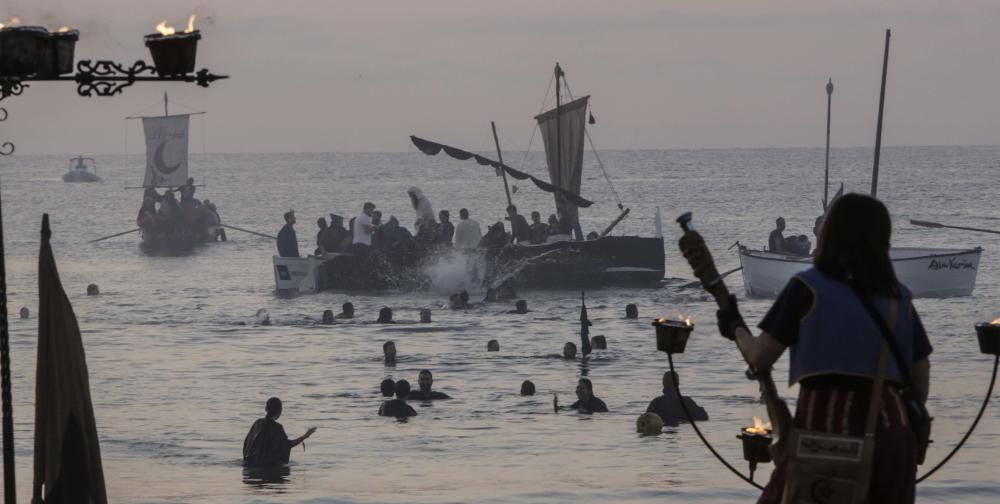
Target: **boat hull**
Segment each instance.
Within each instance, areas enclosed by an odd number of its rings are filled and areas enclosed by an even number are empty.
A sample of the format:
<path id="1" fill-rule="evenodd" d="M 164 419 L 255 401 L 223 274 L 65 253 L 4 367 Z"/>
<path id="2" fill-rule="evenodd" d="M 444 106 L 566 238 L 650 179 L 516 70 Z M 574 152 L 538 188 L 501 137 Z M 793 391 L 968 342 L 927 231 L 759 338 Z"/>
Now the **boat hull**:
<path id="1" fill-rule="evenodd" d="M 916 298 L 939 298 L 971 295 L 974 289 L 982 248 L 971 249 L 915 248 L 893 248 L 889 252 L 896 275 L 900 282 L 907 286 Z M 745 292 L 748 297 L 763 298 L 775 298 L 793 275 L 812 266 L 812 257 L 796 257 L 749 249 L 741 247 L 739 253 Z"/>
<path id="2" fill-rule="evenodd" d="M 361 291 L 368 290 L 420 290 L 433 285 L 436 265 L 447 263 L 461 270 L 460 274 L 475 284 L 487 287 L 507 283 L 518 289 L 546 288 L 551 289 L 620 285 L 629 286 L 659 286 L 664 274 L 663 242 L 661 238 L 619 237 L 605 237 L 595 240 L 576 242 L 570 241 L 547 244 L 461 251 L 447 249 L 425 254 L 416 253 L 388 256 L 378 253 L 356 254 L 330 254 L 321 258 L 273 258 L 275 284 L 277 292 L 307 292 L 327 290 Z"/>
<path id="3" fill-rule="evenodd" d="M 71 170 L 62 176 L 63 181 L 67 183 L 78 183 L 99 182 L 102 180 L 97 175 L 89 171 L 83 170 Z"/>

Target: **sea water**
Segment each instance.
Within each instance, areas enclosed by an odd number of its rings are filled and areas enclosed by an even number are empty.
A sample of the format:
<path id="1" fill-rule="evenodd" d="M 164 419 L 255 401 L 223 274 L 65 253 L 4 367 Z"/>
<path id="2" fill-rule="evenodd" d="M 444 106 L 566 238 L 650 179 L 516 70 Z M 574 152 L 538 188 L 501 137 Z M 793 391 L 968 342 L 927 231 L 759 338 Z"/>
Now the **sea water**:
<path id="1" fill-rule="evenodd" d="M 579 342 L 579 292 L 542 290 L 519 292 L 533 311 L 525 315 L 506 315 L 511 306 L 493 304 L 460 312 L 442 309 L 450 292 L 463 286 L 460 264 L 443 264 L 431 272 L 436 284 L 426 292 L 323 293 L 284 299 L 273 294 L 272 241 L 230 230 L 228 243 L 211 244 L 181 256 L 153 256 L 141 251 L 136 233 L 89 245 L 86 241 L 133 228 L 142 192 L 124 188 L 141 182 L 142 159 L 95 155 L 104 183 L 68 185 L 60 180 L 66 156 L 11 156 L 0 159 L 9 300 L 18 494 L 25 503 L 31 496 L 37 304 L 37 255 L 42 212 L 50 213 L 56 262 L 82 328 L 109 498 L 113 502 L 701 502 L 751 502 L 759 492 L 725 471 L 685 424 L 650 438 L 635 434 L 635 419 L 659 392 L 667 356 L 656 351 L 652 317 L 689 314 L 697 325 L 684 354 L 675 356 L 681 388 L 710 413 L 701 429 L 724 457 L 745 472 L 737 434 L 753 417 L 766 415 L 734 346 L 716 334 L 713 302 L 697 289 L 679 288 L 692 277 L 676 250 L 675 215 L 691 210 L 722 271 L 739 265 L 733 242 L 761 248 L 778 215 L 786 218 L 789 233 L 810 235 L 823 200 L 823 149 L 604 151 L 601 157 L 630 215 L 613 233 L 652 236 L 656 207 L 664 217 L 667 282 L 656 288 L 608 288 L 586 292 L 592 335 L 605 334 L 610 345 L 584 363 L 553 358 L 567 341 Z M 915 302 L 934 346 L 930 410 L 936 418 L 928 462 L 938 462 L 967 429 L 985 394 L 993 359 L 979 354 L 972 324 L 1000 316 L 1000 236 L 912 227 L 909 218 L 1000 230 L 995 193 L 1000 147 L 891 147 L 883 150 L 879 194 L 893 214 L 895 246 L 984 247 L 974 296 Z M 506 203 L 502 183 L 491 168 L 411 151 L 398 153 L 191 156 L 191 174 L 200 185 L 195 196 L 215 202 L 225 223 L 274 235 L 286 210 L 295 209 L 301 251 L 314 248 L 317 217 L 335 213 L 351 218 L 367 200 L 411 229 L 414 218 L 405 190 L 415 185 L 455 220 L 463 206 L 484 226 L 501 219 Z M 1000 407 L 993 405 L 964 449 L 940 472 L 917 489 L 921 502 L 996 502 L 1000 493 Z M 243 472 L 240 461 L 243 438 L 271 395 L 285 401 L 281 422 L 292 437 L 315 425 L 318 432 L 294 452 L 287 472 L 265 479 Z M 405 423 L 377 416 L 379 382 L 386 377 L 415 381 L 419 369 L 432 369 L 436 387 L 455 399 L 414 406 L 420 415 Z M 582 192 L 596 204 L 580 212 L 584 231 L 601 230 L 618 215 L 617 201 L 591 157 L 586 159 Z M 869 192 L 872 151 L 868 148 L 833 150 L 830 195 L 843 182 L 848 191 Z M 590 416 L 551 411 L 554 392 L 565 405 L 573 401 L 576 380 L 585 374 L 612 412 Z M 553 213 L 552 197 L 526 182 L 512 180 L 514 202 L 522 213 Z M 322 312 L 348 301 L 355 304 L 358 319 L 330 326 L 317 325 Z M 762 318 L 770 302 L 740 299 L 750 325 Z M 381 361 L 381 344 L 388 339 L 396 342 L 400 360 L 391 368 Z M 370 324 L 382 306 L 392 307 L 399 324 Z M 544 177 L 542 154 L 532 152 L 523 169 Z M 519 385 L 526 378 L 536 383 L 537 396 L 519 397 Z M 416 324 L 420 307 L 433 309 L 433 324 Z M 622 319 L 628 302 L 639 305 L 640 320 Z M 258 325 L 257 310 L 266 308 L 273 326 Z M 100 296 L 85 296 L 87 283 L 99 284 Z M 501 352 L 486 353 L 489 339 L 499 339 Z M 31 308 L 31 320 L 16 319 L 20 306 Z M 754 478 L 766 482 L 771 467 L 761 466 Z M 738 292 L 742 283 L 738 272 L 726 280 Z M 779 389 L 787 399 L 796 396 L 779 377 Z M 786 356 L 777 365 L 776 378 L 786 374 Z M 472 300 L 482 299 L 482 289 L 472 289 Z"/>

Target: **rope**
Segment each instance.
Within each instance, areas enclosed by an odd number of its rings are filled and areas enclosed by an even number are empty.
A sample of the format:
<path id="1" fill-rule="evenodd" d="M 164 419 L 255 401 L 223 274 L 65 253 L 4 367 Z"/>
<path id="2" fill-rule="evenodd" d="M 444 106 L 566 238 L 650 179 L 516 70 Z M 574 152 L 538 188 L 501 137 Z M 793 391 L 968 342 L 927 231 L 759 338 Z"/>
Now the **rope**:
<path id="1" fill-rule="evenodd" d="M 995 385 L 998 368 L 998 364 L 1000 364 L 1000 355 L 996 355 L 995 359 L 992 376 L 986 396 L 977 416 L 969 429 L 960 441 L 943 460 L 916 480 L 918 484 L 927 479 L 947 463 L 960 449 L 971 435 L 983 415 L 991 397 Z"/>
<path id="2" fill-rule="evenodd" d="M 525 151 L 521 166 L 521 170 L 524 171 L 529 153 L 530 153 L 533 142 L 538 130 L 537 125 L 533 125 L 532 132 L 527 149 Z M 544 110 L 550 93 L 552 89 L 555 76 L 553 75 L 549 77 L 551 78 L 547 86 L 546 91 L 539 109 L 538 114 L 541 114 Z"/>
<path id="3" fill-rule="evenodd" d="M 763 491 L 764 487 L 760 485 L 738 471 L 719 454 L 705 437 L 697 426 L 684 401 L 679 388 L 679 380 L 674 380 L 674 387 L 685 415 L 694 429 L 696 433 L 703 443 L 718 460 L 734 474 L 746 482 L 760 490 Z M 672 359 L 672 353 L 667 353 L 671 373 L 676 376 Z"/>
<path id="4" fill-rule="evenodd" d="M 619 194 L 613 184 L 598 153 L 596 146 L 593 141 L 588 129 L 585 128 L 585 133 L 599 167 L 603 175 L 616 199 L 619 209 L 622 209 L 624 206 Z M 568 80 L 564 76 L 563 79 L 570 101 L 574 99 Z"/>

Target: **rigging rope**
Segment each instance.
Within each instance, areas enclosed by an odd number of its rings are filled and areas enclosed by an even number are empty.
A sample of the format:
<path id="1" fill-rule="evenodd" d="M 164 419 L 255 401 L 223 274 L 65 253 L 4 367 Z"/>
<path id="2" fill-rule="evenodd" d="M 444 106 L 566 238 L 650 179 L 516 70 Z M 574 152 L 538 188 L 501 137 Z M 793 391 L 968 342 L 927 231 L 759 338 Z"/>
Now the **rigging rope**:
<path id="1" fill-rule="evenodd" d="M 585 128 L 585 133 L 590 145 L 598 165 L 616 200 L 619 209 L 623 209 L 624 206 L 619 194 L 612 182 L 599 155 L 588 129 Z M 574 99 L 568 80 L 567 80 L 564 75 L 563 80 L 570 100 Z"/>
<path id="2" fill-rule="evenodd" d="M 533 144 L 533 141 L 538 130 L 537 123 L 532 128 L 532 132 L 527 149 L 522 160 L 521 169 L 523 171 L 525 170 L 527 159 Z M 555 76 L 553 74 L 550 78 L 547 88 L 538 112 L 537 114 L 541 114 L 544 110 L 549 96 L 549 94 L 552 89 Z"/>

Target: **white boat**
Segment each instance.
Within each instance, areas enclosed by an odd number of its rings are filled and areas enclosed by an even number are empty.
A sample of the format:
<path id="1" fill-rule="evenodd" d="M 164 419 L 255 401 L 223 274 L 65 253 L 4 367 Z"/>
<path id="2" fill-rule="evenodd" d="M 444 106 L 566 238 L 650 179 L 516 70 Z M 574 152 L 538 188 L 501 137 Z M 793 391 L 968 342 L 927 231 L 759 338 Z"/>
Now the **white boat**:
<path id="1" fill-rule="evenodd" d="M 890 257 L 898 280 L 909 288 L 915 298 L 939 298 L 971 295 L 975 285 L 982 249 L 977 247 L 973 249 L 921 248 L 894 248 L 890 250 Z M 779 294 L 793 275 L 812 266 L 813 257 L 801 257 L 756 250 L 741 246 L 739 252 L 745 292 L 748 297 L 773 298 Z"/>
<path id="2" fill-rule="evenodd" d="M 95 162 L 92 158 L 78 157 L 70 159 L 69 171 L 62 176 L 63 181 L 68 183 L 89 182 L 100 182 L 101 180 L 96 173 L 96 166 Z"/>
<path id="3" fill-rule="evenodd" d="M 315 269 L 323 261 L 308 257 L 288 257 L 272 256 L 276 291 L 279 293 L 294 294 L 315 292 Z"/>

